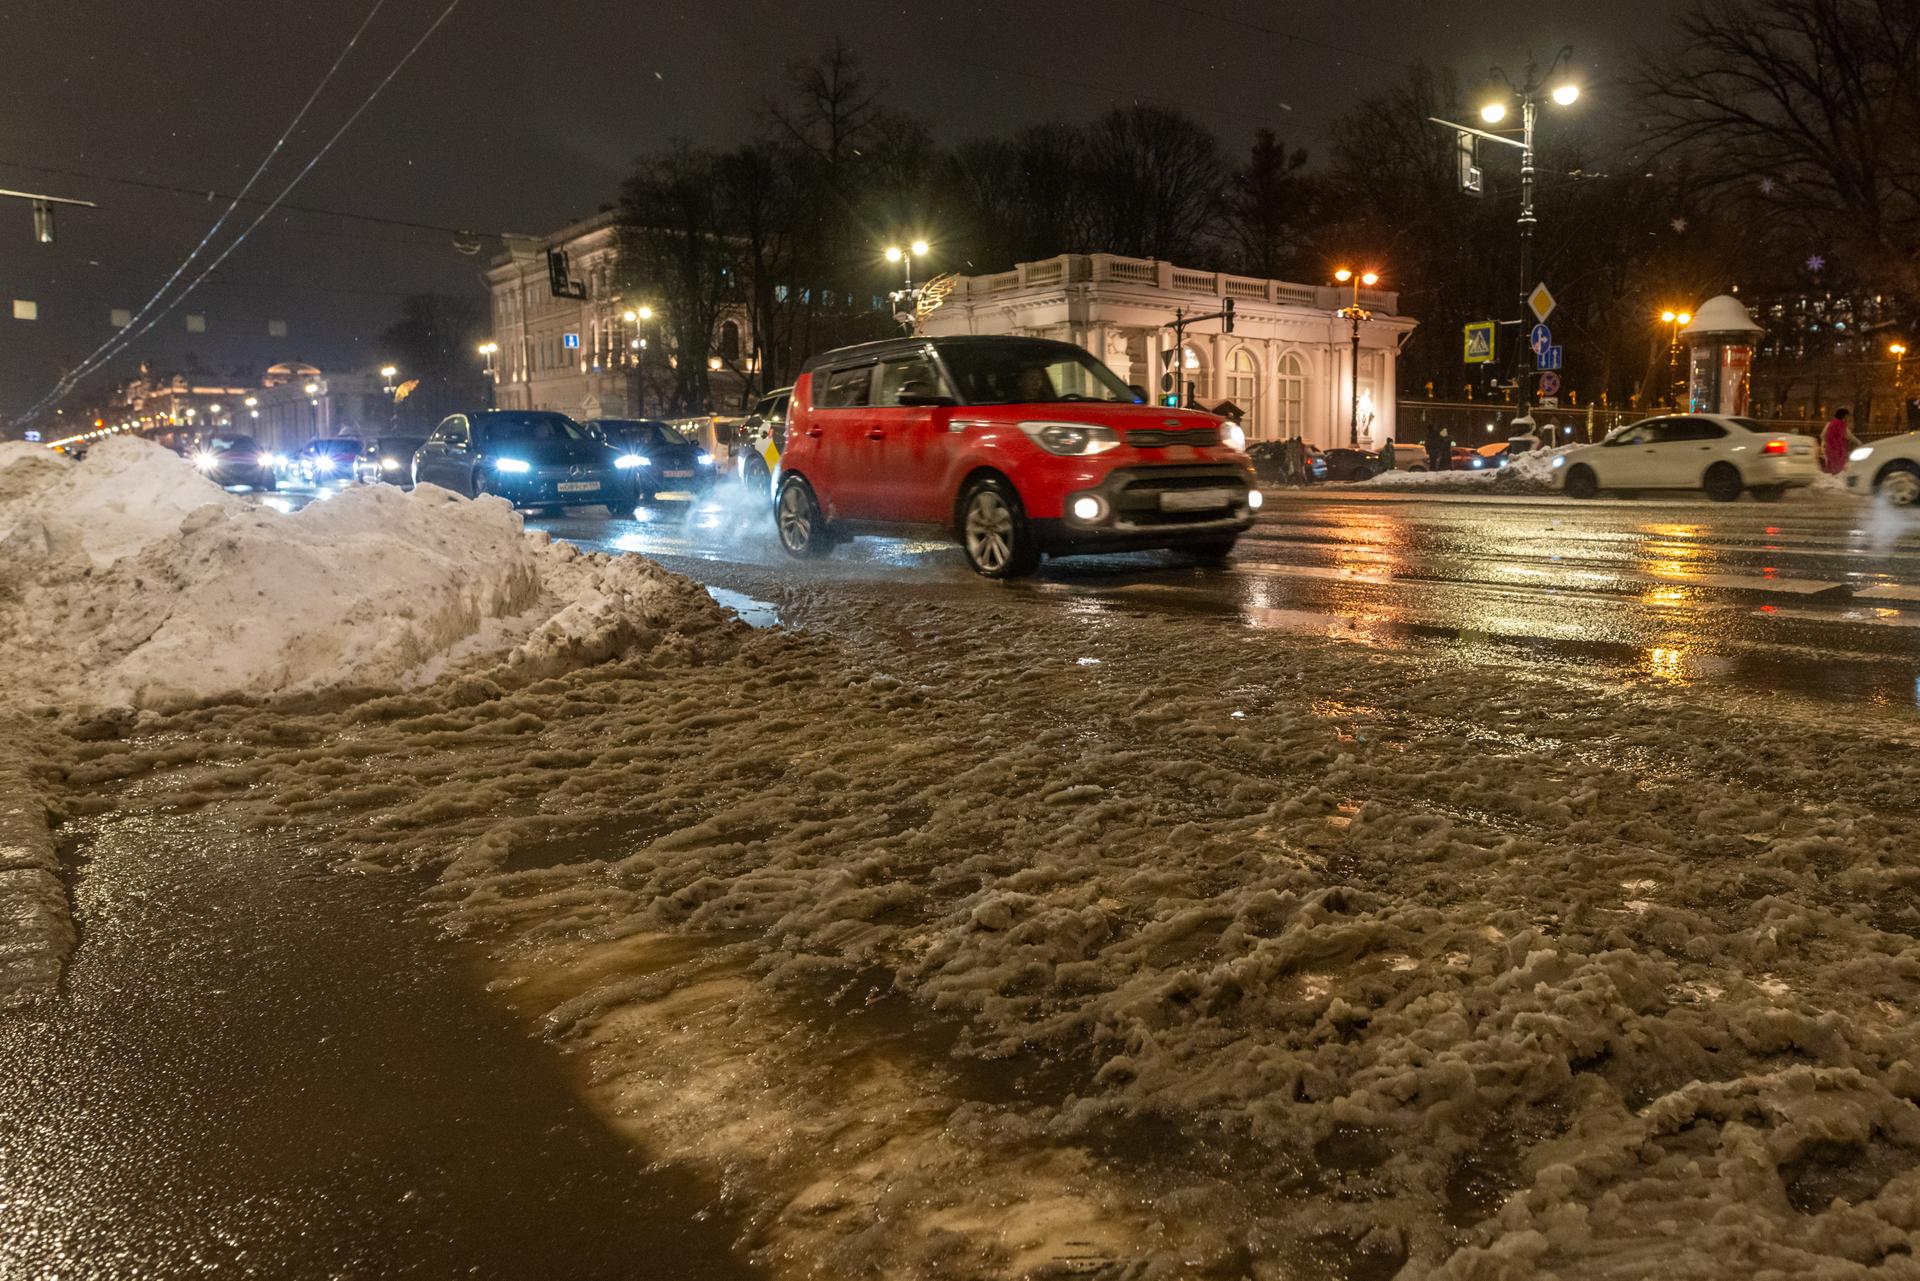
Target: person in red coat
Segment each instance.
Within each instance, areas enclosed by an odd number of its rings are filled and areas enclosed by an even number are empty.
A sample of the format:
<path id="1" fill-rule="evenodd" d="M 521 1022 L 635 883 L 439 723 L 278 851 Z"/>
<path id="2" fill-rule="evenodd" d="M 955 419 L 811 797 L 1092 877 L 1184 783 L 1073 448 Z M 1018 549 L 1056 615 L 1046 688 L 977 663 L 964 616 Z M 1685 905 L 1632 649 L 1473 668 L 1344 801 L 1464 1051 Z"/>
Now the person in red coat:
<path id="1" fill-rule="evenodd" d="M 1861 443 L 1851 430 L 1849 408 L 1841 407 L 1836 410 L 1833 418 L 1827 423 L 1822 435 L 1822 464 L 1825 472 L 1836 475 L 1845 469 L 1850 452 Z"/>

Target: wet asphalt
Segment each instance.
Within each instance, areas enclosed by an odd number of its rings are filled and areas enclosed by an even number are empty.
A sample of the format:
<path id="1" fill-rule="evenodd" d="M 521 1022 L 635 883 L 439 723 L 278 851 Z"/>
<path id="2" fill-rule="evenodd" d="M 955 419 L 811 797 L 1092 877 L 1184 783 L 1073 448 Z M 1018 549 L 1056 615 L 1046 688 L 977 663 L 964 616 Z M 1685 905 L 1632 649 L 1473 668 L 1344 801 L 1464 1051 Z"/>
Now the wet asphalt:
<path id="1" fill-rule="evenodd" d="M 702 504 L 664 499 L 630 516 L 608 518 L 597 510 L 529 519 L 530 525 L 594 550 L 641 552 L 711 586 L 756 600 L 813 582 L 829 595 L 880 600 L 916 593 L 991 603 L 1004 590 L 1043 594 L 1063 608 L 1343 637 L 1372 645 L 1431 653 L 1438 662 L 1557 666 L 1665 687 L 1710 683 L 1766 694 L 1914 709 L 1920 688 L 1920 515 L 1830 493 L 1796 493 L 1777 503 L 1714 503 L 1701 498 L 1612 498 L 1583 502 L 1543 495 L 1417 497 L 1330 487 L 1276 492 L 1226 568 L 1210 571 L 1174 554 L 1154 553 L 1052 559 L 1028 582 L 999 586 L 972 576 L 954 545 L 937 539 L 859 539 L 822 562 L 797 564 L 780 553 L 765 516 L 732 497 Z"/>

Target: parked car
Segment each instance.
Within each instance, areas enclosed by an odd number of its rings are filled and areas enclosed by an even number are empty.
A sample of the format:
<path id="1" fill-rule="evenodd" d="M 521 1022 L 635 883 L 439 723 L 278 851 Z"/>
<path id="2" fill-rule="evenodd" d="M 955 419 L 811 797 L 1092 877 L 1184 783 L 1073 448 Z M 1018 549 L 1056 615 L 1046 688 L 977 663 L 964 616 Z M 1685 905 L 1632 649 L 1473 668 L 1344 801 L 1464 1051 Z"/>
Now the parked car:
<path id="1" fill-rule="evenodd" d="M 412 473 L 415 484 L 430 483 L 473 497 L 495 493 L 519 507 L 631 506 L 635 490 L 628 473 L 632 466 L 614 449 L 593 439 L 584 427 L 562 413 L 527 410 L 494 410 L 449 416 L 440 423 L 415 454 Z"/>
<path id="2" fill-rule="evenodd" d="M 786 425 L 793 388 L 789 386 L 771 391 L 760 398 L 749 417 L 742 423 L 733 459 L 734 477 L 751 491 L 766 495 L 771 502 L 773 482 L 778 473 L 781 457 L 786 447 Z"/>
<path id="3" fill-rule="evenodd" d="M 1385 470 L 1383 461 L 1379 454 L 1370 451 L 1344 447 L 1324 451 L 1320 474 L 1314 478 L 1337 482 L 1360 481 L 1370 479 Z"/>
<path id="4" fill-rule="evenodd" d="M 1064 342 L 1005 336 L 896 339 L 841 349 L 815 359 L 793 389 L 777 493 L 776 528 L 783 547 L 794 557 L 821 555 L 849 535 L 930 529 L 956 536 L 972 569 L 986 577 L 1009 578 L 1032 572 L 1042 555 L 1175 547 L 1211 560 L 1226 557 L 1262 501 L 1247 456 L 1227 443 L 1221 418 L 1198 411 L 1153 406 L 1083 349 Z"/>
<path id="5" fill-rule="evenodd" d="M 633 484 L 636 501 L 649 501 L 659 492 L 706 493 L 712 486 L 717 471 L 714 456 L 662 421 L 642 419 L 601 419 L 587 421 L 586 430 L 615 450 Z"/>
<path id="6" fill-rule="evenodd" d="M 245 485 L 262 490 L 277 489 L 276 457 L 252 438 L 243 436 L 214 436 L 190 456 L 195 466 L 210 479 L 223 486 Z"/>
<path id="7" fill-rule="evenodd" d="M 354 479 L 362 484 L 385 483 L 410 483 L 413 456 L 424 442 L 424 438 L 416 436 L 384 436 L 367 440 L 362 450 L 355 458 L 352 469 Z"/>
<path id="8" fill-rule="evenodd" d="M 294 458 L 291 468 L 302 482 L 309 485 L 319 485 L 331 482 L 347 482 L 353 480 L 353 463 L 364 447 L 364 442 L 358 437 L 313 438 Z"/>
<path id="9" fill-rule="evenodd" d="M 1879 496 L 1895 506 L 1910 506 L 1920 501 L 1920 433 L 1908 433 L 1860 445 L 1852 451 L 1842 475 L 1845 486 L 1851 492 Z"/>
<path id="10" fill-rule="evenodd" d="M 1590 498 L 1602 489 L 1700 489 L 1715 501 L 1731 501 L 1748 491 L 1761 501 L 1778 500 L 1788 488 L 1810 485 L 1819 473 L 1813 445 L 1806 437 L 1771 431 L 1753 419 L 1711 414 L 1659 416 L 1619 428 L 1597 444 L 1573 448 L 1553 459 L 1550 472 L 1553 487 L 1575 498 Z"/>

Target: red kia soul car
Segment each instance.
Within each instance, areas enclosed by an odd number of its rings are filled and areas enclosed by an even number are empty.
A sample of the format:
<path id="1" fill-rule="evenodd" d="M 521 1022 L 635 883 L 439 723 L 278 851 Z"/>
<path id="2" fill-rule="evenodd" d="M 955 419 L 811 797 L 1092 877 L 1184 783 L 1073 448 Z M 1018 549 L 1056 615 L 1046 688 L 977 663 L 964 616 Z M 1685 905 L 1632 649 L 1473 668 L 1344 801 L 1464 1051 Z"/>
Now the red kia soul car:
<path id="1" fill-rule="evenodd" d="M 1262 502 L 1237 428 L 1208 413 L 1152 406 L 1089 353 L 1068 343 L 1020 337 L 902 338 L 841 349 L 814 359 L 794 386 L 775 499 L 777 533 L 786 551 L 797 557 L 817 556 L 851 535 L 935 529 L 957 536 L 973 569 L 986 577 L 1005 578 L 1031 573 L 1043 555 L 1173 547 L 1212 560 L 1226 557 Z"/>

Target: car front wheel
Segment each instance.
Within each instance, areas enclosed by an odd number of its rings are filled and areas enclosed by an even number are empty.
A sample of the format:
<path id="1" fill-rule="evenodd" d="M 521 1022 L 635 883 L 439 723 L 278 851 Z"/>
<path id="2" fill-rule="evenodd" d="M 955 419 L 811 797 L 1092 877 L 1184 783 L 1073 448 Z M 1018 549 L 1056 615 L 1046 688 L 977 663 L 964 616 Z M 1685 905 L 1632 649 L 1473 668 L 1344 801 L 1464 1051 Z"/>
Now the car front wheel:
<path id="1" fill-rule="evenodd" d="M 1911 463 L 1901 462 L 1889 466 L 1875 482 L 1875 493 L 1893 505 L 1903 507 L 1911 506 L 1920 501 L 1920 469 Z"/>
<path id="2" fill-rule="evenodd" d="M 990 476 L 974 483 L 963 500 L 960 527 L 963 548 L 970 566 L 984 577 L 1000 579 L 1020 577 L 1031 573 L 1039 564 L 1040 552 L 1017 494 L 1006 481 Z"/>
<path id="3" fill-rule="evenodd" d="M 1708 498 L 1717 502 L 1731 502 L 1739 497 L 1743 488 L 1742 479 L 1737 469 L 1729 463 L 1717 463 L 1708 469 L 1703 480 L 1703 488 Z"/>
<path id="4" fill-rule="evenodd" d="M 1565 492 L 1569 497 L 1582 500 L 1593 498 L 1598 491 L 1597 477 L 1591 468 L 1583 465 L 1577 465 L 1569 471 L 1565 483 Z"/>
<path id="5" fill-rule="evenodd" d="M 783 549 L 791 556 L 798 558 L 812 558 L 826 555 L 831 546 L 818 503 L 808 484 L 799 476 L 789 476 L 782 481 L 777 506 L 777 533 Z"/>

